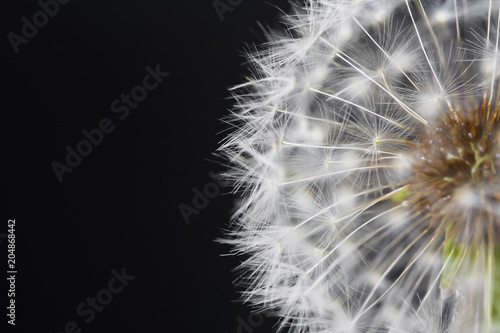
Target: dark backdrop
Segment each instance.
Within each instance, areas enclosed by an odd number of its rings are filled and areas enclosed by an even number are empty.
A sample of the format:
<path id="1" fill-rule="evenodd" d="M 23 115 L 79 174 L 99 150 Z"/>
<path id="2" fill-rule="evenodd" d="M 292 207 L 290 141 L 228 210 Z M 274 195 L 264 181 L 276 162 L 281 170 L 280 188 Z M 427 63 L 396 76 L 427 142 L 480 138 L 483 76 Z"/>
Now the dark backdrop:
<path id="1" fill-rule="evenodd" d="M 225 127 L 220 121 L 230 107 L 228 87 L 243 81 L 247 72 L 240 54 L 245 42 L 261 43 L 259 22 L 277 27 L 278 7 L 286 11 L 289 3 L 279 0 L 194 0 L 190 1 L 126 0 L 94 1 L 64 0 L 20 1 L 4 3 L 1 9 L 3 84 L 1 101 L 2 191 L 4 195 L 0 228 L 0 268 L 8 278 L 8 220 L 15 219 L 15 296 L 9 297 L 10 283 L 2 283 L 2 323 L 12 332 L 212 332 L 222 333 L 273 332 L 274 319 L 251 314 L 251 308 L 234 301 L 239 298 L 231 281 L 236 277 L 230 270 L 240 262 L 238 258 L 220 256 L 230 249 L 214 242 L 228 222 L 233 199 L 209 175 L 222 170 L 211 155 L 225 135 L 219 134 Z M 15 327 L 7 324 L 8 302 L 15 298 Z M 199 194 L 204 192 L 212 197 L 203 199 Z"/>

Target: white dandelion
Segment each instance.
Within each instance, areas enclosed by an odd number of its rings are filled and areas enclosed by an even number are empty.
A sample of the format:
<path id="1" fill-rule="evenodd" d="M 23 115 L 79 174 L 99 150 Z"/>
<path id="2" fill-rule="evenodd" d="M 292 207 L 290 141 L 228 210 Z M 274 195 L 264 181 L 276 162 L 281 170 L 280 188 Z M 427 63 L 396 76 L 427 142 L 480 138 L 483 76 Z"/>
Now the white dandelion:
<path id="1" fill-rule="evenodd" d="M 234 253 L 244 255 L 239 282 L 244 285 L 243 299 L 262 311 L 272 311 L 280 317 L 280 328 L 289 332 L 402 333 L 443 333 L 500 332 L 500 45 L 500 1 L 485 0 L 310 0 L 294 6 L 295 12 L 285 17 L 285 30 L 268 32 L 268 43 L 247 55 L 252 69 L 247 82 L 232 88 L 236 107 L 227 121 L 234 129 L 221 145 L 220 152 L 229 162 L 228 178 L 234 180 L 234 191 L 242 196 L 224 242 L 234 245 Z"/>

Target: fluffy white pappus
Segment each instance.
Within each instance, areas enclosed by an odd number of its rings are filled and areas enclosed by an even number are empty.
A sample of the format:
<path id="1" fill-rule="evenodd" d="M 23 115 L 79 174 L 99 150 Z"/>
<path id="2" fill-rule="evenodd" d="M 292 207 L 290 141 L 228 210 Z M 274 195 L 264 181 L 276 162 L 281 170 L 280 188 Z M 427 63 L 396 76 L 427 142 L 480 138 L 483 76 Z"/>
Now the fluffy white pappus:
<path id="1" fill-rule="evenodd" d="M 500 333 L 500 74 L 500 2 L 488 0 L 305 0 L 292 5 L 292 12 L 283 18 L 284 31 L 266 31 L 268 42 L 248 52 L 248 81 L 231 88 L 235 107 L 225 121 L 232 129 L 218 151 L 228 167 L 225 176 L 234 183 L 233 193 L 241 198 L 225 237 L 219 241 L 234 245 L 234 254 L 244 256 L 236 283 L 243 288 L 242 299 L 261 311 L 268 311 L 280 317 L 279 330 L 295 333 L 337 332 L 352 333 Z"/>

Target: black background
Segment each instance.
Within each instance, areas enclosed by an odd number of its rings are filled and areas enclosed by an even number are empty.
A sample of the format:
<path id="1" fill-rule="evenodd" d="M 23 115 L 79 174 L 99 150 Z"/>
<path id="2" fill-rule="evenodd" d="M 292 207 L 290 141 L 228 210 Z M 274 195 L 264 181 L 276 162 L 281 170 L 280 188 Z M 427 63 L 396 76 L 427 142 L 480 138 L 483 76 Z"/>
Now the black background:
<path id="1" fill-rule="evenodd" d="M 238 258 L 220 256 L 230 249 L 214 242 L 228 222 L 233 199 L 230 195 L 218 195 L 187 224 L 177 206 L 182 203 L 192 206 L 194 192 L 212 181 L 208 173 L 222 171 L 212 154 L 225 134 L 217 134 L 226 128 L 220 121 L 231 106 L 227 88 L 243 81 L 247 72 L 241 52 L 245 43 L 262 43 L 258 22 L 279 28 L 280 9 L 287 11 L 289 3 L 279 0 L 242 0 L 220 20 L 211 0 L 171 1 L 146 0 L 72 1 L 59 7 L 59 12 L 15 53 L 7 37 L 10 31 L 20 36 L 24 17 L 32 22 L 33 14 L 41 10 L 37 1 L 6 2 L 0 12 L 3 32 L 2 52 L 3 56 L 1 126 L 3 211 L 0 233 L 7 234 L 7 219 L 16 219 L 16 325 L 15 332 L 65 332 L 66 323 L 73 320 L 83 332 L 212 332 L 223 333 L 272 332 L 275 320 L 267 317 L 262 324 L 257 316 L 249 319 L 252 310 L 236 301 L 239 297 L 232 283 L 236 275 L 230 271 L 240 262 Z M 65 164 L 66 145 L 75 148 L 84 137 L 81 131 L 95 129 L 103 118 L 111 119 L 116 128 L 70 173 L 65 173 L 61 183 L 50 165 L 55 161 Z M 171 74 L 121 121 L 110 109 L 111 102 L 141 83 L 147 66 L 154 67 Z M 78 305 L 108 286 L 113 270 L 123 269 L 134 278 L 89 324 L 74 311 Z M 3 237 L 0 244 L 0 268 L 7 272 L 7 242 Z M 2 283 L 2 325 L 6 322 L 8 284 Z"/>

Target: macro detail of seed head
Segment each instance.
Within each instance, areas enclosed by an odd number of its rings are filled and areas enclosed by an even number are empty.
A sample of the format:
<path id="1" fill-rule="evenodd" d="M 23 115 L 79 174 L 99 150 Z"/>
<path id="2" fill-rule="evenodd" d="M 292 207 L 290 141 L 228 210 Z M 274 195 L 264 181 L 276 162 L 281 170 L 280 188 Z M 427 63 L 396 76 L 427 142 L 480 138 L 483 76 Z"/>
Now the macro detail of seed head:
<path id="1" fill-rule="evenodd" d="M 279 329 L 290 332 L 391 333 L 500 333 L 500 2 L 490 0 L 309 0 L 293 4 L 292 12 L 285 16 L 283 29 L 267 31 L 268 42 L 247 54 L 250 72 L 245 82 L 231 89 L 235 108 L 225 121 L 233 128 L 218 150 L 228 166 L 226 177 L 233 181 L 235 194 L 241 198 L 231 224 L 221 242 L 233 245 L 234 253 L 244 257 L 237 282 L 243 288 L 242 299 L 261 311 L 270 311 L 280 318 Z"/>
<path id="2" fill-rule="evenodd" d="M 488 237 L 494 237 L 496 241 L 500 241 L 500 215 L 494 213 L 500 200 L 500 177 L 496 174 L 500 169 L 500 108 L 489 105 L 486 100 L 471 110 L 452 110 L 424 133 L 421 142 L 416 144 L 412 165 L 412 176 L 407 180 L 409 191 L 413 194 L 408 197 L 417 210 L 421 210 L 423 214 L 428 214 L 431 226 L 445 229 L 455 223 L 454 232 L 459 232 L 460 241 L 478 245 Z"/>

